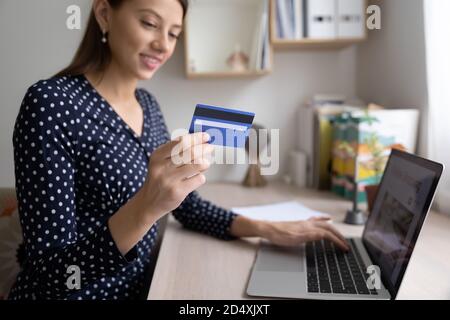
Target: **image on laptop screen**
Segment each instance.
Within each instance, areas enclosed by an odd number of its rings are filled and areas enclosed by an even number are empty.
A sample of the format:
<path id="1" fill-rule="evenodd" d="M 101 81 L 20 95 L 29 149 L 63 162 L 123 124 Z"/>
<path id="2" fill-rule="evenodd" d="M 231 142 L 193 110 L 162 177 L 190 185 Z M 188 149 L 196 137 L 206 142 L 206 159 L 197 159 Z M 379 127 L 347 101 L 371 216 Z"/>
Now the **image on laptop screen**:
<path id="1" fill-rule="evenodd" d="M 440 173 L 421 159 L 410 156 L 402 156 L 397 152 L 393 152 L 384 174 L 373 210 L 367 223 L 363 237 L 364 242 L 373 260 L 380 268 L 382 274 L 391 290 L 397 291 L 415 245 L 419 233 L 430 205 Z"/>

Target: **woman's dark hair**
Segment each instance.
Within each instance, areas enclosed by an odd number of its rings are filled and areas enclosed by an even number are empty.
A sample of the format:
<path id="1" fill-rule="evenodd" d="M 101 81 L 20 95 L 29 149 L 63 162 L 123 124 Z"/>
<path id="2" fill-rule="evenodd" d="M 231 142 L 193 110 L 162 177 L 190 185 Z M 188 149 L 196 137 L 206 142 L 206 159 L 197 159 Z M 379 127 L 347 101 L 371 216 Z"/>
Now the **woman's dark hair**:
<path id="1" fill-rule="evenodd" d="M 94 13 L 92 9 L 90 15 L 85 33 L 82 40 L 72 61 L 68 66 L 56 74 L 54 77 L 81 75 L 90 72 L 103 72 L 111 60 L 111 52 L 109 46 L 101 42 L 103 35 Z M 108 0 L 109 5 L 114 9 L 118 9 L 125 0 Z M 188 0 L 178 0 L 183 8 L 183 20 L 186 15 L 188 8 Z"/>

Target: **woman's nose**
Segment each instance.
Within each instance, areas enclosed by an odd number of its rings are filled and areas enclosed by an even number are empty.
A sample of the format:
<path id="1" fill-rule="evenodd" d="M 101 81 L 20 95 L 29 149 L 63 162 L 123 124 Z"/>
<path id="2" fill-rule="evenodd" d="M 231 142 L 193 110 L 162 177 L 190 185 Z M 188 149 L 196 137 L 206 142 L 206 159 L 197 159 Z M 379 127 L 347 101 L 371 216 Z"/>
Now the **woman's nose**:
<path id="1" fill-rule="evenodd" d="M 153 41 L 153 48 L 163 53 L 167 52 L 169 49 L 169 42 L 167 36 L 163 35 L 165 34 L 160 34 L 158 38 Z"/>

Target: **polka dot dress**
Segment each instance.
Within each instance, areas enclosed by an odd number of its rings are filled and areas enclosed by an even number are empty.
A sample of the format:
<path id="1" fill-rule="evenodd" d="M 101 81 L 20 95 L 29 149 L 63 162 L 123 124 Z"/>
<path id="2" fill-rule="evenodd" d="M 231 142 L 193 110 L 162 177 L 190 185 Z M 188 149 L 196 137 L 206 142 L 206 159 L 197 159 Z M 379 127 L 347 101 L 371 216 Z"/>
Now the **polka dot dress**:
<path id="1" fill-rule="evenodd" d="M 63 77 L 40 81 L 29 88 L 24 98 L 15 124 L 13 136 L 16 187 L 21 223 L 23 229 L 26 261 L 8 298 L 13 299 L 136 299 L 144 297 L 148 289 L 147 275 L 150 258 L 158 232 L 158 222 L 153 226 L 140 242 L 124 256 L 117 248 L 108 227 L 107 219 L 116 212 L 141 188 L 146 178 L 149 159 L 154 149 L 169 141 L 170 137 L 158 104 L 152 95 L 143 89 L 136 90 L 136 97 L 143 109 L 144 119 L 142 135 L 138 136 L 100 95 L 84 76 Z M 220 208 L 201 198 L 193 191 L 174 212 L 174 217 L 186 227 L 226 240 L 233 238 L 229 232 L 232 221 L 236 215 L 230 211 Z M 80 269 L 80 288 L 73 287 L 73 271 L 67 270 L 71 265 Z"/>

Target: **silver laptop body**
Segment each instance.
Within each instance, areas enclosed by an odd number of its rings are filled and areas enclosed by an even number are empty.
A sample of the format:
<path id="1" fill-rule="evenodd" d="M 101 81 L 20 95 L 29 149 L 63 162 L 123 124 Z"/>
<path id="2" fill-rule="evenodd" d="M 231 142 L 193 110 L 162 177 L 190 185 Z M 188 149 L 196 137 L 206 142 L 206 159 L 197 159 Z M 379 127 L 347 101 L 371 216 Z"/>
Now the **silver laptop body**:
<path id="1" fill-rule="evenodd" d="M 359 269 L 353 266 L 349 269 L 351 276 L 346 278 L 349 290 L 334 289 L 339 287 L 336 281 L 331 279 L 332 265 L 337 258 L 331 254 L 325 257 L 324 269 L 314 271 L 307 261 L 307 250 L 311 253 L 311 247 L 325 248 L 325 241 L 318 242 L 307 249 L 307 245 L 291 248 L 276 246 L 262 240 L 247 288 L 247 294 L 251 296 L 268 297 L 310 299 L 395 299 L 419 234 L 434 197 L 437 185 L 443 170 L 443 165 L 403 152 L 393 150 L 388 161 L 371 214 L 366 224 L 362 238 L 349 239 L 354 253 L 359 256 Z M 315 253 L 313 259 L 309 253 L 310 264 L 314 263 L 317 268 L 319 256 Z M 349 265 L 352 259 L 345 254 L 345 259 L 341 257 L 341 263 Z M 340 271 L 339 275 L 342 282 L 344 273 Z M 365 289 L 362 285 L 361 277 L 364 277 Z M 352 281 L 354 286 L 351 290 Z M 328 274 L 328 285 L 326 280 Z"/>

